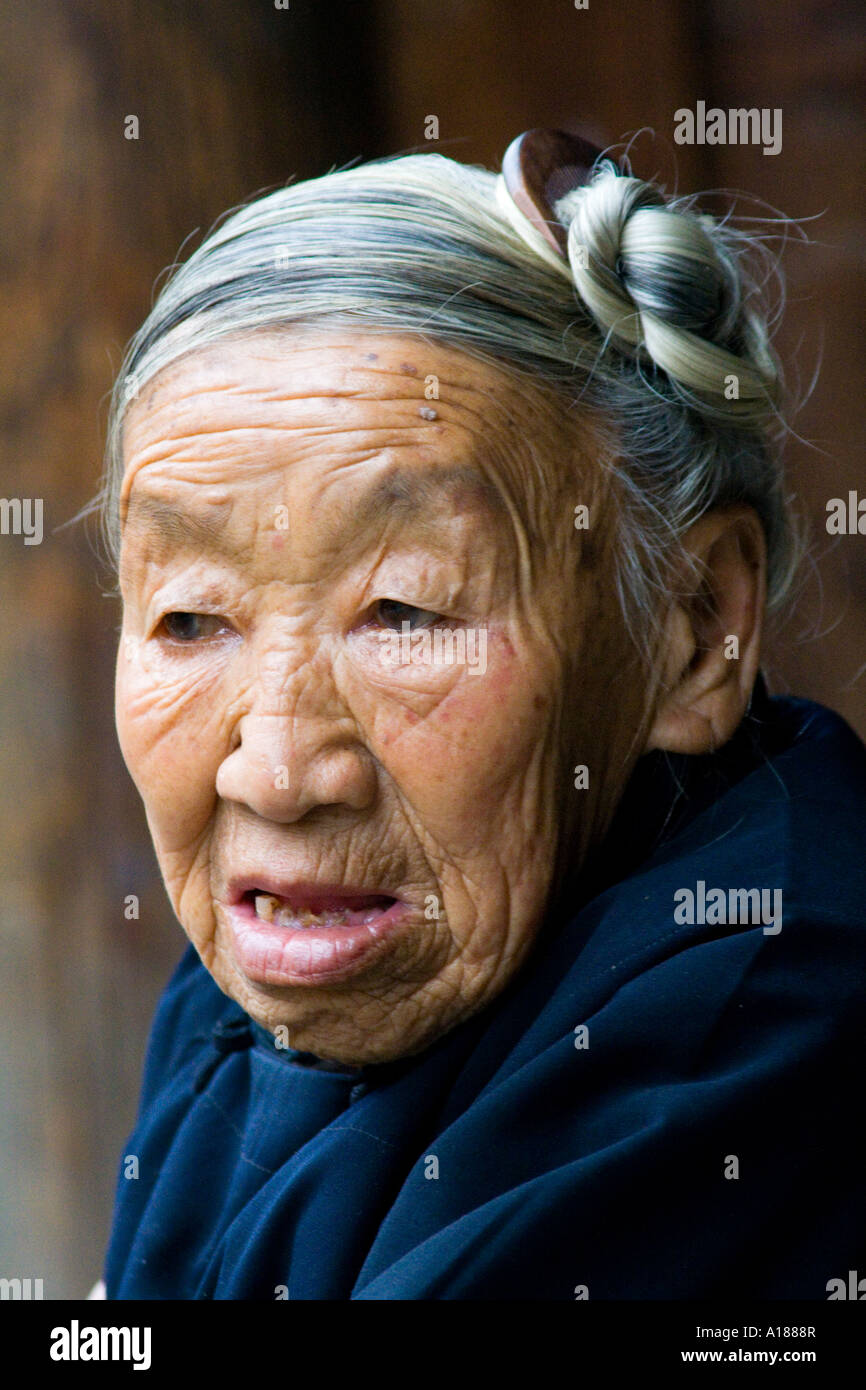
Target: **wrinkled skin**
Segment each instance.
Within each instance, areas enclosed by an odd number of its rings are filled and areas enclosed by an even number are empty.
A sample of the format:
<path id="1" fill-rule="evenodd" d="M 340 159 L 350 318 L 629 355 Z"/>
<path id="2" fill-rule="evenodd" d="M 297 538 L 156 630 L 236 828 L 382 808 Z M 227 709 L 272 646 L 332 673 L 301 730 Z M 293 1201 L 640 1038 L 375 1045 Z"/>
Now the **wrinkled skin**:
<path id="1" fill-rule="evenodd" d="M 602 835 L 646 736 L 645 700 L 617 614 L 603 529 L 575 531 L 574 504 L 598 498 L 591 449 L 558 434 L 541 401 L 457 350 L 378 333 L 291 331 L 240 336 L 190 354 L 159 374 L 130 407 L 125 425 L 121 566 L 124 612 L 115 705 L 122 752 L 143 799 L 162 873 L 176 914 L 217 984 L 264 1027 L 288 1026 L 291 1046 L 349 1066 L 415 1053 L 494 999 L 526 959 L 565 861 L 573 872 Z M 276 986 L 247 978 L 235 958 L 224 905 L 231 875 L 265 865 L 289 879 L 360 885 L 402 898 L 412 906 L 411 928 L 362 972 L 343 982 Z M 488 665 L 481 675 L 460 664 L 382 666 L 380 634 L 407 620 L 486 629 Z M 395 466 L 435 484 L 417 516 L 394 504 L 359 526 L 361 498 Z M 213 536 L 184 539 L 140 504 L 160 500 L 211 525 Z M 591 767 L 590 788 L 575 791 L 572 770 L 580 762 Z M 470 468 L 449 492 L 444 472 L 456 463 Z M 439 399 L 424 399 L 430 374 L 439 378 Z M 424 913 L 432 894 L 440 907 L 438 919 Z M 166 613 L 203 614 L 179 624 Z"/>

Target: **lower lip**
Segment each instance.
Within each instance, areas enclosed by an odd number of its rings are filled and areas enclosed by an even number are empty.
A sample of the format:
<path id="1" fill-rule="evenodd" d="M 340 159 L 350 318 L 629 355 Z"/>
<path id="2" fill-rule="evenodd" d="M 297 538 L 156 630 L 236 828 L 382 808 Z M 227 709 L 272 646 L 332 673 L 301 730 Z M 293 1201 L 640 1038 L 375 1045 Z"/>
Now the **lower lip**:
<path id="1" fill-rule="evenodd" d="M 237 964 L 247 978 L 257 983 L 278 986 L 336 983 L 359 973 L 384 953 L 410 915 L 409 905 L 398 900 L 371 921 L 360 925 L 299 928 L 281 927 L 258 917 L 251 903 L 245 900 L 226 908 Z"/>

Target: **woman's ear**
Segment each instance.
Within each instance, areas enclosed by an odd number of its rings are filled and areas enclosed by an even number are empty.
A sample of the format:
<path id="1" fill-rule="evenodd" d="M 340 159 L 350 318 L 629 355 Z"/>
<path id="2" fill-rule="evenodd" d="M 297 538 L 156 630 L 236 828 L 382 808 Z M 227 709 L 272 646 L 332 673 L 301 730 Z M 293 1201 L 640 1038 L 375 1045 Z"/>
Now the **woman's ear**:
<path id="1" fill-rule="evenodd" d="M 722 746 L 733 734 L 747 710 L 759 666 L 766 588 L 766 544 L 762 524 L 752 507 L 737 505 L 709 511 L 685 533 L 684 545 L 699 580 L 683 587 L 691 592 L 675 600 L 668 613 L 658 654 L 659 667 L 656 706 L 645 750 L 655 749 L 693 755 L 709 753 Z"/>

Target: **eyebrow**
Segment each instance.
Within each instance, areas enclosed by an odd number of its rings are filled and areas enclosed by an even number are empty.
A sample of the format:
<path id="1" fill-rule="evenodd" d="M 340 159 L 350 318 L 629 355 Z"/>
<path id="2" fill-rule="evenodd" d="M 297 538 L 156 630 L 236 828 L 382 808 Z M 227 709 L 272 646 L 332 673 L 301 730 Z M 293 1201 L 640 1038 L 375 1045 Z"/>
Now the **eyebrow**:
<path id="1" fill-rule="evenodd" d="M 397 466 L 380 479 L 356 504 L 350 504 L 352 526 L 359 532 L 396 516 L 402 522 L 441 512 L 444 503 L 471 499 L 471 505 L 481 505 L 500 521 L 510 516 L 505 501 L 494 484 L 469 463 L 461 463 L 420 473 L 415 470 Z M 223 521 L 182 509 L 163 499 L 134 491 L 130 496 L 125 525 L 136 528 L 150 522 L 162 540 L 181 546 L 196 545 L 231 558 L 237 551 L 227 540 Z"/>
<path id="2" fill-rule="evenodd" d="M 149 522 L 162 540 L 179 546 L 194 544 L 229 557 L 235 551 L 225 538 L 223 522 L 185 510 L 180 510 L 171 503 L 150 495 L 133 492 L 130 497 L 125 525 L 136 528 Z"/>
<path id="3" fill-rule="evenodd" d="M 501 519 L 510 515 L 504 499 L 492 481 L 467 462 L 422 472 L 397 466 L 377 482 L 358 502 L 353 511 L 353 522 L 359 530 L 395 516 L 402 520 L 407 520 L 442 510 L 443 503 L 464 500 L 475 506 L 480 505 Z"/>

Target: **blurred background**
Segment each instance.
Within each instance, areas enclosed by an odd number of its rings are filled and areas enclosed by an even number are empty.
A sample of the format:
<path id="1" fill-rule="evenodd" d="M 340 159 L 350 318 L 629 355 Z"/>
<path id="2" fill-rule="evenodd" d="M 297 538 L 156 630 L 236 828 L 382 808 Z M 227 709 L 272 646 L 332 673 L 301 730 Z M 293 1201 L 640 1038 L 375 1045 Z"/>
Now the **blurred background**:
<path id="1" fill-rule="evenodd" d="M 159 880 L 142 812 L 117 750 L 111 706 L 118 610 L 89 525 L 62 528 L 97 490 L 108 393 L 126 340 L 148 312 L 158 274 L 199 241 L 219 214 L 257 191 L 383 154 L 427 149 L 497 168 L 509 140 L 530 126 L 565 127 L 606 144 L 643 131 L 632 153 L 635 171 L 689 192 L 720 187 L 745 190 L 806 223 L 812 246 L 793 241 L 785 258 L 789 303 L 778 345 L 796 387 L 821 373 L 787 449 L 791 483 L 811 524 L 811 558 L 792 620 L 778 633 L 766 666 L 773 692 L 790 690 L 831 705 L 866 736 L 866 536 L 826 534 L 826 502 L 866 488 L 864 464 L 866 241 L 864 222 L 866 5 L 852 0 L 603 0 L 337 0 L 90 0 L 6 0 L 0 49 L 0 149 L 2 153 L 0 368 L 2 375 L 2 498 L 43 498 L 44 536 L 40 545 L 8 533 L 0 540 L 0 1277 L 43 1278 L 45 1298 L 83 1297 L 101 1272 L 118 1163 L 135 1114 L 145 1039 L 157 996 L 184 944 Z M 750 145 L 675 145 L 675 111 L 709 106 L 782 109 L 783 140 L 776 156 Z M 124 915 L 130 894 L 139 898 L 138 920 Z"/>

